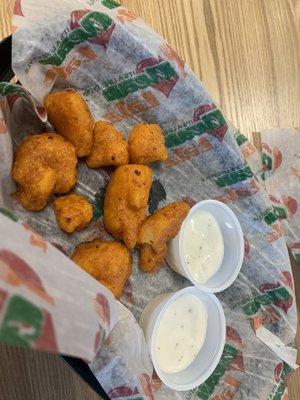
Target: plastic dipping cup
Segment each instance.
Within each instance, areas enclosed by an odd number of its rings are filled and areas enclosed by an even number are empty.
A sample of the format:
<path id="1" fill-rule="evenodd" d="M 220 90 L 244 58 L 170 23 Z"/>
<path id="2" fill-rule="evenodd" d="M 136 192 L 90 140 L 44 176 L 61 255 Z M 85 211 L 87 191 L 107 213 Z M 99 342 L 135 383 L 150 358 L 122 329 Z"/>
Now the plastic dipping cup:
<path id="1" fill-rule="evenodd" d="M 168 243 L 168 250 L 166 260 L 169 266 L 177 272 L 191 281 L 196 286 L 204 290 L 215 292 L 219 292 L 229 287 L 237 277 L 242 265 L 244 256 L 244 242 L 243 233 L 239 222 L 237 218 L 230 208 L 223 203 L 215 200 L 205 200 L 198 203 L 192 207 L 188 215 L 184 221 L 177 236 Z M 183 237 L 186 224 L 190 217 L 199 210 L 207 211 L 212 214 L 215 218 L 221 230 L 224 243 L 224 256 L 221 265 L 214 275 L 205 283 L 201 283 L 195 279 L 188 267 L 184 256 L 182 247 L 183 241 Z"/>
<path id="2" fill-rule="evenodd" d="M 180 391 L 184 391 L 192 389 L 198 386 L 206 380 L 212 373 L 216 367 L 221 357 L 225 343 L 226 333 L 226 323 L 223 309 L 217 297 L 213 294 L 202 290 L 195 286 L 191 286 L 183 289 L 177 292 L 158 295 L 149 302 L 143 311 L 140 318 L 139 323 L 144 333 L 154 367 L 158 376 L 165 385 L 172 389 Z M 155 357 L 155 348 L 157 331 L 162 317 L 165 311 L 174 300 L 184 294 L 189 294 L 198 298 L 203 304 L 206 310 L 207 316 L 207 323 L 206 334 L 203 345 L 196 357 L 188 367 L 180 372 L 172 373 L 167 373 L 161 370 L 157 364 Z"/>

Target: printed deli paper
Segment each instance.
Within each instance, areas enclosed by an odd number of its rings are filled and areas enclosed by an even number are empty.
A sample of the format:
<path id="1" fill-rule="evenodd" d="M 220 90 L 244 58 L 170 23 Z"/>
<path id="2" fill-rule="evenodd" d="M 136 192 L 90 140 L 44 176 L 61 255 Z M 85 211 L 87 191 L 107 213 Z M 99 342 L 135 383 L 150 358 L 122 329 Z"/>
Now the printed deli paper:
<path id="1" fill-rule="evenodd" d="M 300 210 L 298 206 L 300 199 L 300 133 L 299 129 L 274 129 L 264 130 L 261 132 L 262 146 L 263 178 L 265 182 L 265 186 L 277 217 L 281 222 L 289 249 L 297 265 L 300 265 L 300 228 L 299 224 L 300 218 Z"/>
<path id="2" fill-rule="evenodd" d="M 13 344 L 21 343 L 38 348 L 50 349 L 49 340 L 41 344 L 42 332 L 57 343 L 55 351 L 68 352 L 90 360 L 96 349 L 101 348 L 89 365 L 111 398 L 142 399 L 219 399 L 223 398 L 286 399 L 286 379 L 294 367 L 296 350 L 293 346 L 296 318 L 293 283 L 288 254 L 276 212 L 257 176 L 259 155 L 242 134 L 227 121 L 196 77 L 170 46 L 131 12 L 111 0 L 81 1 L 77 0 L 51 1 L 18 0 L 15 7 L 13 45 L 13 68 L 25 91 L 14 85 L 1 84 L 1 143 L 0 158 L 1 200 L 4 214 L 12 213 L 23 222 L 17 223 L 2 215 L 0 227 L 1 242 L 0 251 L 12 254 L 16 261 L 7 261 L 7 256 L 0 258 L 1 267 L 5 273 L 1 274 L 1 339 L 7 341 L 13 332 Z M 112 171 L 108 169 L 89 170 L 83 161 L 79 163 L 76 192 L 84 195 L 94 204 L 94 219 L 88 228 L 72 235 L 65 234 L 57 228 L 51 204 L 38 213 L 28 213 L 11 197 L 14 187 L 10 174 L 13 150 L 26 135 L 51 129 L 41 104 L 48 91 L 74 87 L 86 98 L 95 118 L 111 121 L 125 135 L 138 122 L 157 122 L 163 128 L 169 157 L 167 162 L 154 164 L 154 179 L 149 206 L 151 212 L 172 200 L 184 199 L 191 204 L 207 198 L 217 199 L 229 205 L 236 214 L 243 228 L 245 239 L 245 259 L 238 278 L 231 287 L 218 295 L 225 310 L 227 325 L 226 345 L 218 367 L 207 381 L 191 392 L 175 392 L 165 387 L 153 372 L 144 339 L 136 321 L 147 302 L 157 294 L 178 290 L 190 284 L 165 265 L 157 275 L 139 273 L 135 252 L 133 273 L 127 283 L 120 303 L 114 303 L 105 289 L 72 264 L 62 253 L 70 256 L 76 244 L 96 238 L 110 239 L 103 225 L 102 212 L 103 195 Z M 118 321 L 105 341 L 103 332 L 108 333 L 114 322 L 113 316 L 108 329 L 104 315 L 115 315 L 114 304 L 118 309 Z M 20 263 L 27 266 L 28 274 L 17 269 Z M 34 315 L 40 314 L 39 331 Z M 44 242 L 29 226 L 48 240 Z M 25 303 L 27 313 L 18 313 Z M 94 340 L 98 331 L 100 339 Z"/>
<path id="3" fill-rule="evenodd" d="M 0 309 L 1 317 L 0 340 L 13 345 L 29 346 L 33 348 L 74 355 L 89 360 L 93 359 L 102 341 L 116 323 L 117 307 L 110 292 L 85 273 L 53 246 L 32 230 L 27 223 L 16 224 L 14 215 L 6 213 L 3 209 L 0 215 L 1 236 L 0 253 Z"/>

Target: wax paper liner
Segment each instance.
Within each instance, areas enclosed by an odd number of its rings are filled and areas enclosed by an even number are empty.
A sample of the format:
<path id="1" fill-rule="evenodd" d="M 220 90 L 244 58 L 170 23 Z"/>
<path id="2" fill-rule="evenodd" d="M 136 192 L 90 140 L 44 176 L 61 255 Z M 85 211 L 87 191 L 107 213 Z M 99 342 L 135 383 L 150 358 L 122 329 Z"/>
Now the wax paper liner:
<path id="1" fill-rule="evenodd" d="M 227 121 L 196 77 L 170 46 L 131 12 L 109 0 L 98 1 L 56 0 L 51 2 L 27 0 L 16 3 L 14 20 L 15 32 L 13 36 L 13 69 L 25 89 L 41 104 L 45 95 L 52 89 L 74 87 L 84 95 L 96 119 L 107 119 L 126 135 L 135 124 L 141 121 L 158 123 L 163 128 L 169 157 L 167 162 L 153 165 L 154 177 L 149 206 L 151 211 L 174 199 L 186 199 L 191 205 L 202 199 L 215 198 L 227 203 L 236 214 L 243 228 L 245 240 L 245 258 L 240 274 L 232 286 L 218 295 L 225 310 L 227 325 L 226 345 L 220 363 L 209 379 L 192 392 L 175 392 L 165 387 L 152 372 L 143 336 L 135 320 L 151 298 L 160 293 L 174 291 L 190 284 L 165 265 L 157 275 L 139 273 L 135 252 L 133 273 L 126 285 L 121 301 L 127 308 L 118 303 L 119 320 L 91 364 L 91 368 L 111 398 L 144 399 L 219 399 L 224 398 L 251 399 L 286 398 L 286 378 L 295 366 L 296 351 L 293 345 L 295 335 L 296 315 L 292 277 L 288 255 L 281 225 L 260 181 L 261 167 L 259 154 L 240 132 Z M 94 204 L 94 220 L 85 231 L 71 235 L 61 233 L 56 224 L 51 205 L 38 213 L 27 213 L 9 195 L 13 185 L 9 174 L 12 154 L 10 137 L 15 146 L 28 134 L 50 129 L 49 125 L 33 115 L 28 102 L 18 98 L 8 111 L 9 95 L 3 102 L 4 117 L 9 134 L 4 134 L 5 145 L 2 178 L 5 206 L 69 256 L 78 243 L 99 237 L 105 239 L 109 238 L 102 223 L 102 203 L 106 185 L 111 175 L 112 169 L 89 170 L 83 161 L 79 163 L 79 177 L 75 191 L 83 194 Z"/>
<path id="2" fill-rule="evenodd" d="M 299 128 L 289 129 L 270 129 L 261 131 L 263 172 L 262 177 L 271 202 L 278 219 L 280 219 L 288 246 L 291 254 L 298 266 L 300 265 L 300 228 L 299 224 L 300 218 L 300 209 L 298 205 L 300 198 L 300 133 Z"/>

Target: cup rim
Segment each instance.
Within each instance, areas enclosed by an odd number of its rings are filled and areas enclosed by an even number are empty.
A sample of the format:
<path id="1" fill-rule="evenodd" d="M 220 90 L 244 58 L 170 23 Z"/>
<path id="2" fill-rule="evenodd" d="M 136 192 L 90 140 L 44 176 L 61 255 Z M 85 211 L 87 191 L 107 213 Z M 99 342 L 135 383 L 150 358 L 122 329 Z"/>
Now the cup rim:
<path id="1" fill-rule="evenodd" d="M 170 292 L 170 297 L 166 301 L 159 313 L 154 325 L 151 337 L 150 344 L 150 349 L 152 362 L 155 370 L 158 376 L 166 386 L 174 390 L 183 391 L 189 390 L 193 389 L 198 386 L 206 380 L 213 372 L 217 366 L 221 358 L 224 349 L 226 338 L 226 320 L 224 310 L 219 300 L 214 293 L 209 291 L 205 291 L 200 288 L 196 286 L 190 286 L 182 289 L 176 292 Z M 184 293 L 194 292 L 195 290 L 203 293 L 207 296 L 211 298 L 214 303 L 216 304 L 221 322 L 221 330 L 217 349 L 214 355 L 213 361 L 211 363 L 208 369 L 199 377 L 191 383 L 186 385 L 167 382 L 161 375 L 160 371 L 161 371 L 156 362 L 154 354 L 154 349 L 156 336 L 159 324 L 161 319 L 170 303 L 175 299 Z"/>
<path id="2" fill-rule="evenodd" d="M 243 232 L 239 221 L 234 212 L 224 203 L 217 200 L 212 199 L 208 199 L 199 202 L 194 205 L 190 210 L 186 218 L 183 222 L 180 229 L 179 236 L 178 247 L 179 245 L 179 253 L 180 261 L 186 277 L 190 280 L 192 284 L 204 290 L 209 292 L 216 293 L 220 292 L 228 288 L 236 279 L 241 269 L 243 263 L 244 257 L 244 245 Z M 191 273 L 187 267 L 185 259 L 182 254 L 182 236 L 186 225 L 189 218 L 195 210 L 209 204 L 211 204 L 217 207 L 221 208 L 230 215 L 233 220 L 237 232 L 240 240 L 236 245 L 238 249 L 238 259 L 232 273 L 228 279 L 222 284 L 212 288 L 207 286 L 206 283 L 201 283 L 194 279 Z M 219 272 L 217 270 L 216 274 Z M 221 269 L 222 263 L 220 267 Z"/>

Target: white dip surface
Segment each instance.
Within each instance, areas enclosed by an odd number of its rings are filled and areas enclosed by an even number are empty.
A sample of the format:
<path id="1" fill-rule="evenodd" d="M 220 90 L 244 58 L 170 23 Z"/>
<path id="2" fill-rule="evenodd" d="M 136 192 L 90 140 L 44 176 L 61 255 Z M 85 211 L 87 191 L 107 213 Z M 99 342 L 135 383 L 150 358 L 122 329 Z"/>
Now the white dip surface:
<path id="1" fill-rule="evenodd" d="M 167 373 L 175 373 L 183 370 L 189 366 L 197 356 L 205 340 L 207 325 L 207 314 L 204 304 L 198 298 L 193 295 L 187 294 L 183 294 L 170 303 L 162 316 L 157 330 L 155 346 L 155 357 L 157 365 L 160 369 Z"/>
<path id="2" fill-rule="evenodd" d="M 183 234 L 182 251 L 183 256 L 185 259 L 188 270 L 189 269 L 195 280 L 202 284 L 208 281 L 218 270 L 222 262 L 224 254 L 224 244 L 221 230 L 215 218 L 210 212 L 199 210 L 192 214 L 186 224 Z"/>

